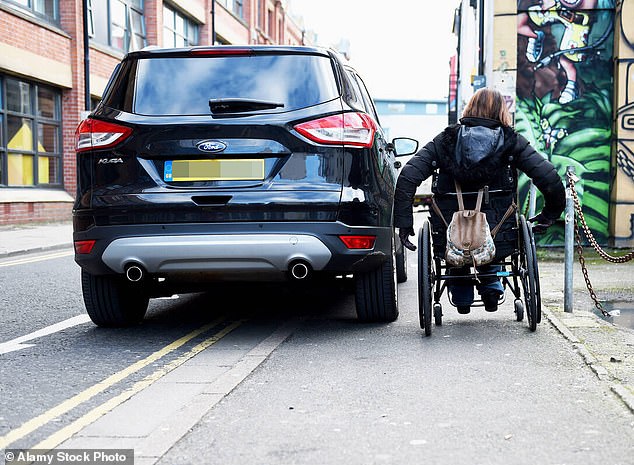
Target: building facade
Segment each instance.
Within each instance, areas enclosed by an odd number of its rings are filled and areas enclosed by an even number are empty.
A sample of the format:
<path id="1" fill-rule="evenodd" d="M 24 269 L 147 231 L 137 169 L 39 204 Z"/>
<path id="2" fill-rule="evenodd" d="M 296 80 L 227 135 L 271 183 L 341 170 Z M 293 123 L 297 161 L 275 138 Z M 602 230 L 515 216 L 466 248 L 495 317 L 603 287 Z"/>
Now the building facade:
<path id="1" fill-rule="evenodd" d="M 141 49 L 146 46 L 175 47 L 216 44 L 274 44 L 297 45 L 306 43 L 305 33 L 297 21 L 288 13 L 286 3 L 279 0 L 0 0 L 0 225 L 37 221 L 69 220 L 76 187 L 75 130 L 83 115 L 99 101 L 114 68 L 127 52 Z"/>
<path id="2" fill-rule="evenodd" d="M 457 116 L 476 89 L 485 85 L 497 88 L 502 92 L 513 115 L 516 129 L 528 139 L 537 150 L 557 167 L 563 180 L 567 166 L 572 166 L 580 180 L 576 184 L 586 221 L 599 244 L 620 247 L 634 247 L 634 0 L 462 0 L 456 11 L 454 30 L 460 40 L 455 58 L 457 77 L 452 84 Z M 559 224 L 541 238 L 542 244 L 561 244 L 563 240 L 563 224 Z M 520 194 L 524 207 L 528 204 L 529 183 L 524 176 L 520 183 Z M 537 212 L 542 200 L 538 197 Z"/>

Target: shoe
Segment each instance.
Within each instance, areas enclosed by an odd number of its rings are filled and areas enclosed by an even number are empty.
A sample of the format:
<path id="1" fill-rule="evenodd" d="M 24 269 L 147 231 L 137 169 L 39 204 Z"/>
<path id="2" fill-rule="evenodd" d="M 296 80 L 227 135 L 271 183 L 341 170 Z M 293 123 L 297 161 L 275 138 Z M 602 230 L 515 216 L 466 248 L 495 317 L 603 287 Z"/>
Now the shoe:
<path id="1" fill-rule="evenodd" d="M 469 314 L 470 312 L 470 306 L 468 305 L 463 305 L 465 306 L 460 305 L 456 307 L 459 314 Z"/>
<path id="2" fill-rule="evenodd" d="M 527 43 L 526 56 L 529 62 L 534 63 L 538 61 L 541 56 L 543 51 L 543 46 L 545 34 L 540 30 L 536 32 L 537 38 L 529 38 Z"/>
<path id="3" fill-rule="evenodd" d="M 571 102 L 579 97 L 579 89 L 576 81 L 568 80 L 567 83 L 560 96 L 559 101 L 560 104 L 566 104 Z"/>
<path id="4" fill-rule="evenodd" d="M 487 312 L 494 312 L 498 310 L 499 294 L 495 292 L 488 292 L 481 295 L 482 301 Z"/>

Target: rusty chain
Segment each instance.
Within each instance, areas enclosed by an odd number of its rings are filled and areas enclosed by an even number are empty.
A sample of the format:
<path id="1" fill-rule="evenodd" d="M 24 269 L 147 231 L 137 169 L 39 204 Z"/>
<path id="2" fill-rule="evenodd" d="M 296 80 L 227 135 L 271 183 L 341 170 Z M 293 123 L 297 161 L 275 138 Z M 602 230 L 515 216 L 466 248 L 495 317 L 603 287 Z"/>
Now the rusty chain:
<path id="1" fill-rule="evenodd" d="M 569 171 L 567 175 L 571 193 L 574 203 L 575 212 L 574 221 L 576 246 L 579 257 L 579 261 L 587 288 L 596 308 L 606 317 L 612 316 L 609 312 L 604 309 L 595 292 L 591 283 L 583 254 L 583 249 L 580 232 L 582 228 L 587 239 L 601 257 L 605 260 L 612 263 L 626 263 L 634 258 L 634 251 L 628 253 L 622 256 L 612 256 L 603 250 L 594 237 L 586 222 L 582 211 L 582 207 L 575 188 L 575 174 Z"/>
<path id="2" fill-rule="evenodd" d="M 622 256 L 612 256 L 603 250 L 594 237 L 586 222 L 582 211 L 582 207 L 575 188 L 575 177 L 573 173 L 569 172 L 567 174 L 569 183 L 571 188 L 571 193 L 573 197 L 576 214 L 575 220 L 579 220 L 580 221 L 587 239 L 601 257 L 605 260 L 612 263 L 625 263 L 634 259 L 634 250 Z"/>

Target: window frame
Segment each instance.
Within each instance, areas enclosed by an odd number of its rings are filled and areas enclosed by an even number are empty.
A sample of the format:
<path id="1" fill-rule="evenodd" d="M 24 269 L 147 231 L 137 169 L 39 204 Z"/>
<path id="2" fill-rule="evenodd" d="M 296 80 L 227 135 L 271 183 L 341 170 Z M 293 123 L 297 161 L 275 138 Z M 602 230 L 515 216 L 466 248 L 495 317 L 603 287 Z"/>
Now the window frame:
<path id="1" fill-rule="evenodd" d="M 0 163 L 1 167 L 0 174 L 0 188 L 37 188 L 45 187 L 64 188 L 63 169 L 62 92 L 56 88 L 4 74 L 0 74 Z M 9 150 L 8 116 L 26 119 L 30 120 L 32 129 L 31 134 L 32 150 Z M 9 184 L 8 160 L 9 154 L 19 154 L 33 157 L 33 184 Z M 8 79 L 29 85 L 29 102 L 31 113 L 25 113 L 8 109 L 7 92 L 7 83 Z M 56 128 L 56 136 L 57 146 L 53 152 L 38 151 L 39 126 L 42 124 L 50 125 Z M 39 157 L 44 157 L 54 161 L 58 178 L 57 182 L 39 183 Z M 39 106 L 38 92 L 41 88 L 52 93 L 54 98 L 54 117 L 39 116 Z"/>
<path id="2" fill-rule="evenodd" d="M 35 9 L 36 1 L 34 0 L 25 0 L 27 4 L 26 5 L 22 2 L 18 0 L 0 0 L 0 3 L 5 3 L 20 9 L 35 17 L 43 20 L 58 26 L 60 25 L 60 5 L 59 7 L 60 0 L 49 0 L 53 2 L 53 15 L 52 17 L 44 13 L 39 12 Z"/>
<path id="3" fill-rule="evenodd" d="M 106 0 L 107 15 L 106 32 L 107 45 L 113 49 L 127 53 L 131 51 L 139 50 L 147 45 L 147 35 L 144 10 L 144 0 Z M 124 6 L 125 24 L 121 25 L 113 19 L 112 8 L 114 2 L 120 3 Z M 95 26 L 96 22 L 95 19 L 94 6 L 90 0 L 90 5 L 88 12 L 88 24 L 93 26 L 91 40 L 96 40 L 97 32 Z M 114 42 L 113 37 L 113 25 L 123 29 L 124 33 L 123 38 L 123 48 L 119 48 Z M 133 14 L 138 14 L 141 19 L 141 30 L 137 32 L 134 28 Z M 131 45 L 137 42 L 137 37 L 142 42 L 135 47 Z"/>
<path id="4" fill-rule="evenodd" d="M 173 40 L 172 44 L 167 44 L 163 43 L 164 47 L 176 48 L 176 37 L 183 37 L 184 47 L 194 46 L 200 44 L 200 34 L 199 30 L 200 28 L 199 24 L 190 17 L 186 15 L 169 3 L 164 1 L 163 5 L 163 9 L 170 10 L 174 18 L 174 24 L 169 26 L 165 23 L 165 14 L 163 14 L 163 40 L 164 42 L 166 30 L 172 34 Z M 184 25 L 183 35 L 176 30 L 176 24 L 177 18 L 182 18 Z M 190 43 L 190 29 L 194 30 L 195 41 Z"/>

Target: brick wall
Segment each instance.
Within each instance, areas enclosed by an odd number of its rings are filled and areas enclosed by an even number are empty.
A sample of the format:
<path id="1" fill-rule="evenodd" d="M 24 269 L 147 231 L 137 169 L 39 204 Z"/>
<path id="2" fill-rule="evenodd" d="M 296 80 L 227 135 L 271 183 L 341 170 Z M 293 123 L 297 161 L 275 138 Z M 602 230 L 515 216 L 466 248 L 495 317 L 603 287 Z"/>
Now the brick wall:
<path id="1" fill-rule="evenodd" d="M 62 122 L 63 178 L 64 188 L 73 198 L 76 190 L 75 130 L 80 121 L 80 113 L 85 110 L 82 12 L 82 0 L 60 0 L 60 27 L 45 27 L 0 9 L 0 41 L 13 46 L 71 66 L 73 72 L 72 89 L 60 89 L 62 96 Z M 274 29 L 269 36 L 251 36 L 258 24 L 256 0 L 245 0 L 243 4 L 243 22 L 216 4 L 216 32 L 221 36 L 223 31 L 234 44 L 262 43 L 272 43 L 278 38 Z M 72 202 L 15 202 L 0 203 L 0 224 L 11 224 L 34 221 L 53 221 L 70 220 Z M 162 45 L 162 12 L 163 0 L 145 0 L 145 13 L 147 45 Z M 114 54 L 105 53 L 96 48 L 90 49 L 90 61 L 91 73 L 107 80 L 120 59 Z M 199 5 L 204 5 L 206 23 L 201 26 L 201 45 L 209 45 L 211 41 L 211 0 L 192 0 Z M 282 35 L 287 43 L 294 38 L 299 42 L 301 33 L 292 21 L 282 20 L 285 31 Z M 283 18 L 284 13 L 280 2 L 273 0 L 261 2 L 277 13 L 275 18 Z M 274 21 L 273 29 L 278 27 L 279 21 Z M 266 24 L 266 13 L 262 12 L 263 20 Z M 10 69 L 1 71 L 11 73 Z"/>
<path id="2" fill-rule="evenodd" d="M 144 11 L 147 45 L 162 45 L 162 31 L 159 27 L 162 23 L 162 0 L 146 0 L 144 4 Z"/>
<path id="3" fill-rule="evenodd" d="M 71 218 L 72 204 L 60 202 L 32 203 L 16 202 L 14 203 L 6 203 L 0 204 L 0 225 L 18 224 L 32 222 L 53 222 L 70 221 L 72 217 Z"/>
<path id="4" fill-rule="evenodd" d="M 106 79 L 109 79 L 116 65 L 120 62 L 119 58 L 92 48 L 90 49 L 90 70 L 91 74 L 97 75 Z"/>
<path id="5" fill-rule="evenodd" d="M 43 27 L 2 10 L 0 10 L 0 41 L 15 47 L 21 48 L 42 56 L 65 63 L 69 61 L 70 57 L 70 39 L 63 35 Z"/>

